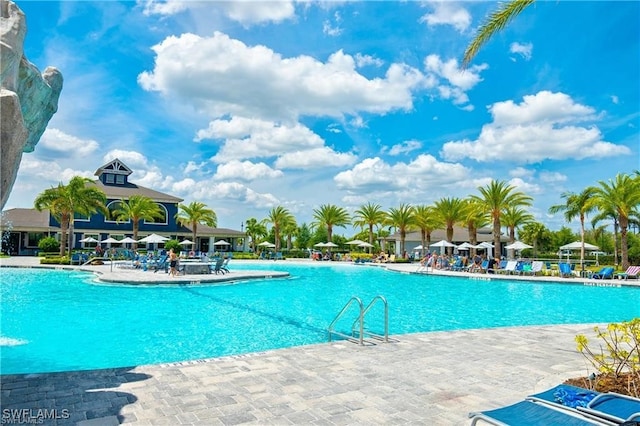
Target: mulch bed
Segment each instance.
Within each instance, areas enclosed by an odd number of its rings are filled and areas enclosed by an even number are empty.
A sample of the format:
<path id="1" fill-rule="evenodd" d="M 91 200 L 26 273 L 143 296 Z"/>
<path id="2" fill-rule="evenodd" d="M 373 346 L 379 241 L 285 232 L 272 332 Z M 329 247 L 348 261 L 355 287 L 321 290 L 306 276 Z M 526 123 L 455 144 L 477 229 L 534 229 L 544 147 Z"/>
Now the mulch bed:
<path id="1" fill-rule="evenodd" d="M 611 374 L 603 374 L 598 376 L 590 383 L 589 377 L 570 378 L 563 383 L 566 384 L 576 386 L 588 389 L 592 389 L 598 392 L 614 392 L 635 397 L 640 399 L 640 377 L 637 375 L 633 375 L 630 373 L 625 373 L 616 377 Z"/>

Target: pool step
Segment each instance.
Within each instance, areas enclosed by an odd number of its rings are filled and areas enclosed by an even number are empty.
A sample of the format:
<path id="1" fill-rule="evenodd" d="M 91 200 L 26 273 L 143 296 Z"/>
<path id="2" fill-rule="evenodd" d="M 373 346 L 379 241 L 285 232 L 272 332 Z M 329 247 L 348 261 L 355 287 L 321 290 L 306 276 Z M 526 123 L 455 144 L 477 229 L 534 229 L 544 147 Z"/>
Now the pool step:
<path id="1" fill-rule="evenodd" d="M 331 342 L 333 335 L 339 336 L 353 342 L 361 345 L 368 344 L 375 344 L 375 343 L 365 339 L 365 335 L 369 338 L 385 342 L 389 342 L 388 335 L 388 301 L 382 296 L 377 294 L 365 308 L 361 299 L 355 296 L 350 299 L 334 319 L 328 328 L 328 341 Z M 364 325 L 365 316 L 377 302 L 382 302 L 384 310 L 384 335 L 379 335 L 365 330 Z M 351 328 L 351 335 L 339 332 L 335 330 L 335 325 L 349 309 L 355 303 L 358 307 L 358 316 L 354 321 Z"/>

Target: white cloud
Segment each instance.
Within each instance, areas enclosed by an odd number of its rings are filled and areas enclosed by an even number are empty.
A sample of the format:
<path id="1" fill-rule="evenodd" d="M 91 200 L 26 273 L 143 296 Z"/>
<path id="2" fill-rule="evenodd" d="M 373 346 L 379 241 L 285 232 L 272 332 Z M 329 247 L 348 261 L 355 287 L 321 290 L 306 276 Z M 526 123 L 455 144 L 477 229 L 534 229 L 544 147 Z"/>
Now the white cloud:
<path id="1" fill-rule="evenodd" d="M 277 23 L 295 17 L 295 8 L 293 2 L 284 0 L 272 1 L 255 1 L 245 0 L 202 2 L 198 2 L 174 0 L 159 1 L 157 0 L 149 0 L 143 1 L 139 0 L 137 4 L 142 4 L 144 15 L 173 15 L 190 9 L 194 13 L 205 13 L 215 11 L 224 15 L 228 18 L 241 24 L 247 26 L 267 22 L 272 22 Z"/>
<path id="2" fill-rule="evenodd" d="M 242 162 L 234 160 L 224 164 L 220 164 L 214 177 L 215 179 L 224 180 L 232 180 L 236 179 L 240 180 L 251 181 L 258 179 L 281 177 L 283 175 L 282 171 L 273 169 L 264 163 L 253 163 L 249 161 L 244 161 Z"/>
<path id="3" fill-rule="evenodd" d="M 630 151 L 628 147 L 603 141 L 601 131 L 593 124 L 587 127 L 578 125 L 582 122 L 596 119 L 594 109 L 575 102 L 566 94 L 543 91 L 535 95 L 525 96 L 522 103 L 516 104 L 512 101 L 499 102 L 487 107 L 494 118 L 492 122 L 483 126 L 478 139 L 474 140 L 467 139 L 445 143 L 441 151 L 442 157 L 448 161 L 456 161 L 466 158 L 470 158 L 480 162 L 507 160 L 519 164 L 535 163 L 547 159 L 553 160 L 595 158 L 628 154 Z"/>
<path id="4" fill-rule="evenodd" d="M 431 185 L 444 186 L 459 186 L 461 182 L 467 182 L 471 171 L 462 165 L 458 164 L 440 162 L 430 155 L 420 155 L 408 163 L 398 162 L 392 166 L 378 157 L 366 159 L 355 165 L 352 169 L 338 173 L 334 179 L 338 187 L 342 189 L 355 190 L 393 191 L 415 186 L 417 181 L 423 188 Z"/>
<path id="5" fill-rule="evenodd" d="M 533 177 L 535 171 L 521 167 L 516 168 L 509 171 L 509 175 L 515 178 L 529 178 Z"/>
<path id="6" fill-rule="evenodd" d="M 463 105 L 469 103 L 469 98 L 465 92 L 471 89 L 481 81 L 480 73 L 489 67 L 486 64 L 474 65 L 464 70 L 459 68 L 457 59 L 451 59 L 445 62 L 438 55 L 432 54 L 426 57 L 424 61 L 425 70 L 427 71 L 426 80 L 435 87 L 441 99 L 451 99 L 455 105 Z M 473 105 L 466 105 L 461 108 L 467 110 L 473 110 Z"/>
<path id="7" fill-rule="evenodd" d="M 325 20 L 323 24 L 323 33 L 329 36 L 335 37 L 341 35 L 343 30 L 341 29 L 339 25 L 342 20 L 340 13 L 336 11 L 334 14 L 334 20 L 335 24 L 334 26 L 330 20 Z"/>
<path id="8" fill-rule="evenodd" d="M 420 22 L 426 22 L 428 26 L 447 25 L 451 25 L 458 31 L 462 33 L 468 29 L 471 23 L 471 15 L 466 9 L 453 2 L 438 1 L 436 2 L 429 2 L 428 5 L 432 7 L 433 11 L 432 13 L 427 13 L 420 18 Z"/>
<path id="9" fill-rule="evenodd" d="M 401 144 L 394 145 L 388 150 L 388 154 L 394 156 L 411 152 L 422 148 L 422 142 L 415 140 L 410 140 L 402 142 Z"/>
<path id="10" fill-rule="evenodd" d="M 147 91 L 157 91 L 174 100 L 183 102 L 214 117 L 237 115 L 275 120 L 294 120 L 301 115 L 342 117 L 346 114 L 354 115 L 361 111 L 379 114 L 401 109 L 410 110 L 413 106 L 413 91 L 424 88 L 424 77 L 418 70 L 403 64 L 390 64 L 383 78 L 367 78 L 357 72 L 354 58 L 341 51 L 334 52 L 325 63 L 306 55 L 287 58 L 262 45 L 249 46 L 222 33 L 216 31 L 212 37 L 202 37 L 192 34 L 184 34 L 178 37 L 169 37 L 152 48 L 156 54 L 154 69 L 140 74 L 137 82 Z"/>
<path id="11" fill-rule="evenodd" d="M 276 167 L 282 169 L 309 169 L 316 168 L 339 167 L 347 166 L 353 164 L 357 158 L 354 154 L 348 153 L 339 153 L 330 148 L 325 146 L 304 151 L 297 151 L 284 154 L 277 159 L 275 163 Z"/>
<path id="12" fill-rule="evenodd" d="M 527 61 L 531 60 L 532 55 L 533 43 L 523 43 L 513 42 L 510 46 L 510 52 L 513 53 L 518 54 L 522 57 Z"/>
<path id="13" fill-rule="evenodd" d="M 541 182 L 548 183 L 564 182 L 568 180 L 567 176 L 561 173 L 557 172 L 552 172 L 544 171 L 539 173 L 539 177 Z"/>
<path id="14" fill-rule="evenodd" d="M 611 99 L 612 103 L 617 104 L 619 104 L 619 100 L 618 96 L 614 95 L 611 95 Z"/>
<path id="15" fill-rule="evenodd" d="M 513 178 L 509 181 L 509 185 L 514 187 L 518 190 L 528 195 L 539 194 L 543 192 L 542 188 L 538 185 L 533 183 L 528 182 L 520 178 Z"/>
<path id="16" fill-rule="evenodd" d="M 370 66 L 380 67 L 385 64 L 383 60 L 370 55 L 365 55 L 358 53 L 355 56 L 356 65 L 359 68 Z"/>
<path id="17" fill-rule="evenodd" d="M 81 139 L 75 136 L 70 135 L 58 129 L 52 128 L 47 128 L 44 132 L 37 146 L 40 154 L 54 158 L 58 157 L 69 158 L 84 158 L 91 154 L 95 153 L 99 148 L 99 144 L 95 140 L 87 139 Z"/>

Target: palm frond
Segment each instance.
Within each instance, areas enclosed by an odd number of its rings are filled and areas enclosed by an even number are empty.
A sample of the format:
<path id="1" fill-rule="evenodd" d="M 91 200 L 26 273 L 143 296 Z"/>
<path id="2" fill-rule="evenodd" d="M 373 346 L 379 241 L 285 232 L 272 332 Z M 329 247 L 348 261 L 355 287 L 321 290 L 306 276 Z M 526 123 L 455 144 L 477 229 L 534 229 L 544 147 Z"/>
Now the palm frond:
<path id="1" fill-rule="evenodd" d="M 478 29 L 477 34 L 467 47 L 464 54 L 462 62 L 462 68 L 466 68 L 477 54 L 482 46 L 488 42 L 491 38 L 495 34 L 501 30 L 513 19 L 521 13 L 524 9 L 532 4 L 536 0 L 514 0 L 501 4 L 498 9 L 492 12 Z"/>

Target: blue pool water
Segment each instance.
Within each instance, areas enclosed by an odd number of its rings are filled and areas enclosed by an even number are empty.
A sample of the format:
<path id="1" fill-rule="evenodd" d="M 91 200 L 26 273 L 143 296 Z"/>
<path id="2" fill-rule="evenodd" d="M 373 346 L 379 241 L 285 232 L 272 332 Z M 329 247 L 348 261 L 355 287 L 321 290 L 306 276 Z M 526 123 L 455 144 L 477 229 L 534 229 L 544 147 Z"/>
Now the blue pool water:
<path id="1" fill-rule="evenodd" d="M 640 316 L 640 289 L 592 287 L 579 285 L 475 280 L 454 277 L 406 275 L 375 268 L 352 265 L 298 265 L 282 262 L 246 263 L 234 262 L 233 269 L 270 269 L 290 271 L 291 278 L 251 281 L 229 285 L 171 286 L 137 286 L 96 284 L 92 274 L 71 271 L 2 268 L 0 291 L 0 370 L 2 374 L 120 367 L 214 357 L 322 342 L 327 340 L 326 328 L 351 296 L 359 296 L 366 303 L 377 295 L 384 295 L 389 302 L 390 334 L 504 326 L 623 321 Z M 368 316 L 367 327 L 382 332 L 381 305 Z M 337 327 L 345 331 L 350 330 L 355 313 Z"/>

